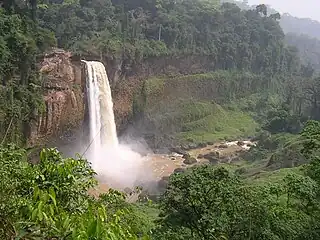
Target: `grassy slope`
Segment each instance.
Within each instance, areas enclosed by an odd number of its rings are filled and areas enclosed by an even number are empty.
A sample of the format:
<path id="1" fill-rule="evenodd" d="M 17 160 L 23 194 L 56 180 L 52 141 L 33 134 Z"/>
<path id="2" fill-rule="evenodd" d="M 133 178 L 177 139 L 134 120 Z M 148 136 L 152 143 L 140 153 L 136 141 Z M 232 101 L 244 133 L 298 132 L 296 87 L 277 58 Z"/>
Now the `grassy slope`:
<path id="1" fill-rule="evenodd" d="M 146 100 L 144 108 L 145 114 L 158 130 L 171 134 L 181 142 L 203 142 L 251 136 L 255 134 L 260 125 L 254 119 L 271 109 L 279 105 L 280 99 L 275 95 L 262 97 L 261 93 L 255 93 L 252 83 L 262 80 L 259 76 L 241 72 L 236 73 L 219 71 L 214 73 L 201 74 L 168 78 L 154 78 L 146 80 L 145 95 Z M 233 171 L 243 171 L 242 176 L 250 182 L 260 184 L 280 181 L 290 172 L 301 172 L 301 167 L 295 167 L 300 162 L 299 147 L 295 146 L 298 141 L 297 136 L 286 134 L 278 134 L 265 142 L 265 151 L 254 155 L 252 159 L 248 159 L 232 164 L 223 165 Z M 291 164 L 290 168 L 285 168 Z"/>
<path id="2" fill-rule="evenodd" d="M 260 76 L 254 76 L 247 73 L 236 73 L 219 71 L 214 73 L 183 76 L 172 78 L 151 78 L 146 81 L 145 92 L 145 102 L 144 111 L 147 118 L 159 132 L 167 133 L 173 136 L 181 142 L 202 142 L 236 138 L 250 136 L 254 134 L 258 125 L 248 113 L 243 112 L 236 108 L 226 108 L 224 104 L 238 96 L 241 97 L 249 93 L 249 83 Z M 247 84 L 243 84 L 247 78 Z"/>
<path id="3" fill-rule="evenodd" d="M 254 134 L 257 127 L 257 125 L 251 117 L 247 114 L 243 112 L 235 110 L 226 110 L 222 107 L 216 104 L 216 108 L 219 110 L 205 117 L 195 121 L 191 121 L 183 125 L 183 132 L 178 134 L 178 138 L 184 140 L 191 139 L 197 142 L 210 141 L 214 141 L 223 139 L 245 137 Z"/>

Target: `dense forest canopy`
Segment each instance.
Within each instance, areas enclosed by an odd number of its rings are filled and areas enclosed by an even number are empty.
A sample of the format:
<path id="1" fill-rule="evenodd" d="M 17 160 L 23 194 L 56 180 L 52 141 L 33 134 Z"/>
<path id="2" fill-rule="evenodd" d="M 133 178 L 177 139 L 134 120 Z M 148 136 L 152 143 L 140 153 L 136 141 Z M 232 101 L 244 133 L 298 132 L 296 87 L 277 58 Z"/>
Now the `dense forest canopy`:
<path id="1" fill-rule="evenodd" d="M 285 34 L 290 33 L 294 33 L 298 35 L 307 35 L 313 38 L 320 38 L 320 22 L 317 21 L 309 18 L 301 18 L 293 16 L 288 13 L 285 13 L 281 15 L 280 25 L 282 28 Z M 249 10 L 249 9 L 253 9 L 257 6 L 250 6 L 247 1 L 229 0 L 221 0 L 221 3 L 228 2 L 234 3 L 242 9 Z M 277 12 L 276 10 L 271 7 L 273 6 L 266 5 L 270 14 L 273 14 Z"/>
<path id="2" fill-rule="evenodd" d="M 250 70 L 254 72 L 268 72 L 269 74 L 299 71 L 299 63 L 295 62 L 296 53 L 293 49 L 285 47 L 283 43 L 284 35 L 278 23 L 274 18 L 265 16 L 255 10 L 243 11 L 235 5 L 227 3 L 219 7 L 216 1 L 136 1 L 130 2 L 122 1 L 100 1 L 58 3 L 52 2 L 47 5 L 49 7 L 39 9 L 39 25 L 54 32 L 59 46 L 81 53 L 97 55 L 109 54 L 117 57 L 122 56 L 135 60 L 140 58 L 163 55 L 182 54 L 203 54 L 212 56 L 218 69 L 239 69 Z"/>
<path id="3" fill-rule="evenodd" d="M 285 43 L 297 47 L 299 50 L 300 56 L 304 64 L 311 64 L 315 69 L 319 70 L 319 59 L 317 55 L 318 47 L 318 42 L 320 38 L 320 22 L 307 18 L 301 18 L 295 17 L 289 14 L 285 13 L 280 16 L 280 25 L 286 35 L 285 39 Z M 234 3 L 242 9 L 248 10 L 253 9 L 257 6 L 252 6 L 248 5 L 245 1 L 223 0 L 222 2 L 229 2 Z M 269 14 L 276 14 L 276 10 L 273 9 L 272 6 L 266 6 Z"/>
<path id="4" fill-rule="evenodd" d="M 217 1 L 166 1 L 135 1 L 131 2 L 123 1 L 47 1 L 39 2 L 36 9 L 32 2 L 26 5 L 13 0 L 11 6 L 4 6 L 10 14 L 13 8 L 18 15 L 25 12 L 24 6 L 28 9 L 30 20 L 34 18 L 37 10 L 36 28 L 39 34 L 48 30 L 54 33 L 58 47 L 69 49 L 77 52 L 95 55 L 109 54 L 118 57 L 124 56 L 135 60 L 143 57 L 178 54 L 204 54 L 212 56 L 218 69 L 241 69 L 271 74 L 297 72 L 300 66 L 296 59 L 297 52 L 283 43 L 284 35 L 274 15 L 267 16 L 266 9 L 242 10 L 234 4 L 225 3 L 220 8 Z M 34 43 L 30 42 L 28 46 L 34 46 L 43 49 L 54 44 L 43 36 L 41 40 Z M 29 52 L 26 56 L 31 56 L 35 53 Z M 9 56 L 5 52 L 2 57 Z M 29 74 L 23 74 L 25 79 Z"/>
<path id="5" fill-rule="evenodd" d="M 264 83 L 259 84 L 264 88 L 273 86 L 277 90 L 281 89 L 279 85 L 285 86 L 285 82 L 281 80 L 274 82 L 271 78 L 284 78 L 288 75 L 303 76 L 306 72 L 298 57 L 298 53 L 295 48 L 288 46 L 284 43 L 284 34 L 279 24 L 279 17 L 275 14 L 269 15 L 264 5 L 259 6 L 255 9 L 242 10 L 236 5 L 229 3 L 219 5 L 217 1 L 195 1 L 187 0 L 175 1 L 171 0 L 155 1 L 142 0 L 138 1 L 111 0 L 101 1 L 97 0 L 85 1 L 26 1 L 13 0 L 6 1 L 1 10 L 1 29 L 0 48 L 2 60 L 0 66 L 1 72 L 0 76 L 2 84 L 12 87 L 2 88 L 1 95 L 5 98 L 13 97 L 10 105 L 7 101 L 1 103 L 5 114 L 1 116 L 2 134 L 12 138 L 19 139 L 13 132 L 27 132 L 26 123 L 31 117 L 31 109 L 40 106 L 39 96 L 40 84 L 36 68 L 36 58 L 40 53 L 53 46 L 70 50 L 77 54 L 99 58 L 106 56 L 136 62 L 149 57 L 188 55 L 204 55 L 209 56 L 217 69 L 247 71 L 268 76 Z M 28 101 L 30 108 L 21 108 L 23 101 Z M 12 120 L 17 113 L 23 121 Z M 13 125 L 6 134 L 7 125 Z"/>

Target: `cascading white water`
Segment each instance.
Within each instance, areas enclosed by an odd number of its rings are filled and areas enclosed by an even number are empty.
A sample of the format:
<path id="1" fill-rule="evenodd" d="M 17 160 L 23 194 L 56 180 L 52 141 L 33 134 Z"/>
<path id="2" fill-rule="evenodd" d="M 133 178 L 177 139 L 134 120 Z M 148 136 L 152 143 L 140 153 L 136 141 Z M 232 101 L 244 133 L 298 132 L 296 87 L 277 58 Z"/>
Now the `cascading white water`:
<path id="1" fill-rule="evenodd" d="M 116 126 L 114 117 L 112 96 L 109 82 L 105 67 L 101 62 L 91 61 L 82 61 L 86 63 L 87 73 L 87 92 L 89 109 L 90 135 L 90 140 L 92 147 L 90 151 L 94 159 L 99 152 L 105 147 L 112 148 L 117 147 L 118 141 L 116 130 Z"/>
<path id="2" fill-rule="evenodd" d="M 86 64 L 87 76 L 86 84 L 88 101 L 90 129 L 90 140 L 87 157 L 90 162 L 102 181 L 106 181 L 109 186 L 113 185 L 116 187 L 133 187 L 136 182 L 150 176 L 148 175 L 149 169 L 144 166 L 145 161 L 141 156 L 125 146 L 121 146 L 118 142 L 115 120 L 114 116 L 112 96 L 108 78 L 105 67 L 101 62 L 91 61 L 87 61 L 81 60 Z"/>

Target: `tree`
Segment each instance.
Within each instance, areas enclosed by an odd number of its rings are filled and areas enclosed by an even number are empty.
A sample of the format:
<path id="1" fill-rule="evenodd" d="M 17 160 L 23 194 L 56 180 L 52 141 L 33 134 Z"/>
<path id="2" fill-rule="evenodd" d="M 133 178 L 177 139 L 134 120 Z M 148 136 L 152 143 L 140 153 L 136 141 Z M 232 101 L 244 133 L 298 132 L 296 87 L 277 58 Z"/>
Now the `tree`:
<path id="1" fill-rule="evenodd" d="M 46 149 L 41 152 L 39 164 L 33 165 L 27 162 L 27 151 L 10 144 L 9 146 L 0 148 L 1 177 L 0 190 L 0 238 L 8 240 L 18 236 L 24 239 L 64 239 L 68 240 L 79 239 L 89 239 L 138 240 L 138 235 L 147 240 L 148 226 L 142 222 L 147 220 L 142 214 L 135 211 L 125 202 L 124 195 L 119 192 L 112 190 L 96 199 L 89 195 L 88 190 L 95 186 L 96 182 L 94 178 L 95 174 L 86 160 L 80 158 L 74 159 L 70 158 L 64 159 L 56 149 Z M 133 224 L 144 225 L 147 229 L 142 231 Z"/>
<path id="2" fill-rule="evenodd" d="M 259 13 L 261 13 L 265 16 L 267 16 L 268 12 L 268 9 L 266 5 L 265 4 L 261 4 L 257 6 L 256 7 L 256 11 Z"/>
<path id="3" fill-rule="evenodd" d="M 268 210 L 268 201 L 264 194 L 258 190 L 246 186 L 228 171 L 223 168 L 219 168 L 215 169 L 210 166 L 200 166 L 189 170 L 185 173 L 179 174 L 175 174 L 170 178 L 169 185 L 161 201 L 162 216 L 161 227 L 158 232 L 165 232 L 167 239 L 180 239 L 179 233 L 183 231 L 188 239 L 272 239 L 270 237 L 275 234 L 269 229 L 271 221 Z"/>
<path id="4" fill-rule="evenodd" d="M 271 14 L 270 17 L 271 18 L 275 20 L 280 20 L 281 19 L 281 15 L 278 13 L 274 13 L 276 14 Z"/>

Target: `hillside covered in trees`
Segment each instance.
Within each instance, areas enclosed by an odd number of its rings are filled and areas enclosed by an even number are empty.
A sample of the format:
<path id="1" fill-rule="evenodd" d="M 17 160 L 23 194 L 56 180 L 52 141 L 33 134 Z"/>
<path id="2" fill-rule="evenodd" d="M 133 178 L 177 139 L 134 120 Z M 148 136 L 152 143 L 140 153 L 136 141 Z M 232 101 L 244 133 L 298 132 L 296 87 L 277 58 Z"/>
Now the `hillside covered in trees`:
<path id="1" fill-rule="evenodd" d="M 10 137 L 23 142 L 23 137 L 20 133 L 28 133 L 28 121 L 34 117 L 31 113 L 35 107 L 41 110 L 39 99 L 41 80 L 35 71 L 36 58 L 42 52 L 50 47 L 55 46 L 69 50 L 76 54 L 93 57 L 98 59 L 105 56 L 121 60 L 125 63 L 136 62 L 152 57 L 169 56 L 207 56 L 213 66 L 209 71 L 222 70 L 246 71 L 266 77 L 254 83 L 254 92 L 264 89 L 272 88 L 278 92 L 287 91 L 289 84 L 292 88 L 304 77 L 311 78 L 311 71 L 301 63 L 296 49 L 286 45 L 284 41 L 284 34 L 278 22 L 277 14 L 268 15 L 264 7 L 250 10 L 242 10 L 234 4 L 226 3 L 221 6 L 215 1 L 167 1 L 38 1 L 31 2 L 9 1 L 2 5 L 1 13 L 3 17 L 1 43 L 2 59 L 1 64 L 1 78 L 4 86 L 1 91 L 1 95 L 10 99 L 11 95 L 11 102 L 5 101 L 2 107 L 4 113 L 1 117 L 2 130 L 7 140 Z M 287 103 L 292 104 L 304 105 L 304 110 L 309 111 L 308 100 L 302 99 L 295 103 Z M 30 108 L 21 108 L 24 101 L 29 101 Z M 300 98 L 283 96 L 289 100 Z M 6 131 L 8 125 L 13 126 Z M 301 108 L 294 105 L 293 109 Z M 295 94 L 301 90 L 289 93 Z M 18 113 L 18 118 L 12 117 Z"/>
<path id="2" fill-rule="evenodd" d="M 299 240 L 319 239 L 319 199 L 320 103 L 320 77 L 314 68 L 318 68 L 317 40 L 305 37 L 284 35 L 279 14 L 271 11 L 264 5 L 243 9 L 232 3 L 221 3 L 213 0 L 29 0 L 0 1 L 0 218 L 0 239 L 96 240 L 117 239 L 204 239 L 266 239 L 270 240 L 289 239 Z M 32 157 L 34 149 L 26 148 L 26 137 L 30 131 L 29 123 L 40 111 L 47 111 L 42 96 L 44 79 L 38 68 L 38 60 L 53 47 L 65 49 L 82 58 L 99 59 L 112 58 L 128 65 L 162 57 L 176 58 L 189 56 L 206 57 L 209 67 L 206 72 L 188 75 L 183 73 L 154 76 L 141 80 L 141 87 L 134 94 L 131 123 L 142 132 L 159 137 L 159 148 L 178 144 L 181 149 L 187 145 L 206 146 L 218 141 L 249 138 L 256 143 L 250 150 L 237 152 L 236 160 L 223 162 L 217 152 L 208 164 L 180 170 L 160 180 L 161 190 L 154 198 L 139 187 L 123 193 L 113 190 L 95 197 L 91 191 L 98 185 L 96 174 L 88 161 L 79 156 L 65 159 L 56 149 L 43 149 L 37 158 Z M 196 157 L 183 150 L 183 157 L 197 161 Z M 128 201 L 133 194 L 140 195 L 135 203 Z M 120 82 L 120 87 L 126 87 L 127 78 Z"/>
<path id="3" fill-rule="evenodd" d="M 300 56 L 304 64 L 311 64 L 314 68 L 318 70 L 319 68 L 318 46 L 320 39 L 320 22 L 307 18 L 299 18 L 291 15 L 287 13 L 283 13 L 279 21 L 281 27 L 283 31 L 286 35 L 285 40 L 286 44 L 297 47 L 299 50 Z M 248 10 L 251 9 L 255 9 L 256 6 L 251 6 L 244 1 L 224 0 L 220 2 L 227 2 L 234 3 L 242 9 Z M 267 10 L 269 14 L 275 14 L 276 10 L 271 7 L 273 6 L 267 6 Z"/>

